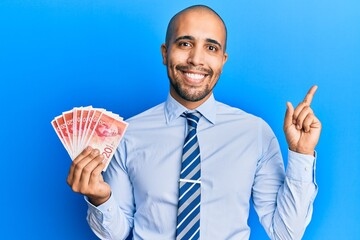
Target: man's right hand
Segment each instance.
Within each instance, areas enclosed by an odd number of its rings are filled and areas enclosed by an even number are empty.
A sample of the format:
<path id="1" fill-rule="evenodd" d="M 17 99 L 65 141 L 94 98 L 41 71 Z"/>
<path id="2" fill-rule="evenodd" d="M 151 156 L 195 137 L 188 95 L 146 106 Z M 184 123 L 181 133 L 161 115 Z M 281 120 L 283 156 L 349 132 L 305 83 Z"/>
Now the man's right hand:
<path id="1" fill-rule="evenodd" d="M 73 161 L 67 178 L 67 182 L 74 192 L 80 193 L 88 197 L 89 201 L 96 206 L 100 205 L 105 202 L 110 198 L 111 192 L 110 186 L 104 181 L 101 173 L 105 165 L 102 161 L 104 158 L 97 149 L 93 149 L 90 147 L 86 147 Z"/>

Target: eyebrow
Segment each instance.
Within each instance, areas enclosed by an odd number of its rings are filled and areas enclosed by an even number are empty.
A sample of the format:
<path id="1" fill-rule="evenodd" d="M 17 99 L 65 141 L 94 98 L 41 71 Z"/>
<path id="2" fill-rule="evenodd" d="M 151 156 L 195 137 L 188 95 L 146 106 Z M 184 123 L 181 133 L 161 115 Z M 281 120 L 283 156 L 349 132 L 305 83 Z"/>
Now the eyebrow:
<path id="1" fill-rule="evenodd" d="M 185 36 L 181 36 L 175 39 L 174 42 L 175 43 L 181 40 L 192 40 L 192 41 L 196 39 L 192 36 L 188 35 L 183 35 Z M 221 49 L 222 49 L 222 45 L 216 40 L 214 39 L 208 38 L 207 37 L 206 42 L 211 43 L 216 45 Z"/>
<path id="2" fill-rule="evenodd" d="M 181 40 L 195 40 L 195 38 L 191 36 L 187 35 L 183 36 L 181 36 L 175 39 L 174 42 L 175 43 Z"/>

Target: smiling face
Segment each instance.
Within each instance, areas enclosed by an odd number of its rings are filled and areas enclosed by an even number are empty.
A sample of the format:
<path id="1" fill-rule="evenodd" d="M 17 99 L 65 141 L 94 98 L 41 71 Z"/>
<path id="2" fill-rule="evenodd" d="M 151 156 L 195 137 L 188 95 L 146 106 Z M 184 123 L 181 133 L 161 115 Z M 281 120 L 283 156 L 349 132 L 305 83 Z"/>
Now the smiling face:
<path id="1" fill-rule="evenodd" d="M 170 38 L 168 44 L 162 44 L 161 49 L 163 58 L 163 62 L 167 67 L 167 71 L 170 82 L 170 93 L 176 100 L 189 109 L 194 109 L 200 105 L 209 98 L 220 76 L 223 66 L 227 59 L 227 55 L 224 50 L 226 38 L 226 32 L 224 24 L 217 15 L 205 9 L 191 9 L 180 14 L 175 20 Z"/>

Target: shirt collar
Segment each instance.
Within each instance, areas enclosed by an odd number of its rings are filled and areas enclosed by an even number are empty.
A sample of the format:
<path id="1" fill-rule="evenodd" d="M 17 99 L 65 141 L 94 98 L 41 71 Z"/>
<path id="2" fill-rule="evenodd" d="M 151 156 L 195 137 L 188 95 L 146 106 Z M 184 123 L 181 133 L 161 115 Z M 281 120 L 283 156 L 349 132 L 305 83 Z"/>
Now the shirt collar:
<path id="1" fill-rule="evenodd" d="M 165 114 L 166 122 L 167 124 L 171 124 L 171 122 L 180 117 L 182 113 L 186 111 L 191 111 L 185 107 L 178 102 L 169 94 L 167 99 L 165 103 Z M 203 117 L 207 119 L 210 123 L 215 124 L 216 120 L 216 101 L 213 94 L 211 94 L 211 96 L 201 105 L 196 109 L 194 109 L 198 111 L 201 113 Z"/>

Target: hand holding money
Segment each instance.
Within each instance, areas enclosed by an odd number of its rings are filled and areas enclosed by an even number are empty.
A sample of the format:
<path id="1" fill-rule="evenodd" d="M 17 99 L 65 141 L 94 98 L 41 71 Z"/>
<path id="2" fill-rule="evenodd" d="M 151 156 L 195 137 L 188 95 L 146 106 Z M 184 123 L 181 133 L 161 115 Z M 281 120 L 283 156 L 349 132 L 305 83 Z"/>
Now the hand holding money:
<path id="1" fill-rule="evenodd" d="M 105 165 L 104 161 L 104 156 L 100 154 L 99 150 L 87 147 L 74 159 L 72 164 L 68 175 L 67 182 L 74 192 L 80 193 L 88 197 L 89 201 L 94 205 L 97 206 L 105 202 L 109 199 L 111 192 L 110 186 L 104 181 L 101 172 Z"/>
<path id="2" fill-rule="evenodd" d="M 105 183 L 102 177 L 101 172 L 106 170 L 108 165 L 116 150 L 125 132 L 128 125 L 122 118 L 117 115 L 103 109 L 99 109 L 90 107 L 81 107 L 65 112 L 61 115 L 55 118 L 51 123 L 60 140 L 73 161 L 68 175 L 67 182 L 74 192 L 78 192 L 87 196 L 92 204 L 99 205 L 106 201 L 110 197 L 111 191 L 109 185 Z"/>

